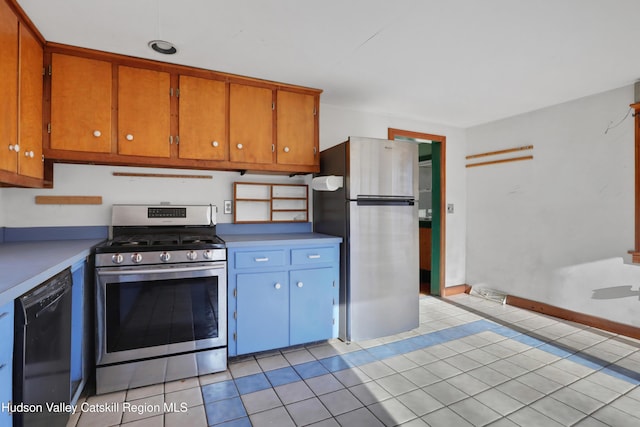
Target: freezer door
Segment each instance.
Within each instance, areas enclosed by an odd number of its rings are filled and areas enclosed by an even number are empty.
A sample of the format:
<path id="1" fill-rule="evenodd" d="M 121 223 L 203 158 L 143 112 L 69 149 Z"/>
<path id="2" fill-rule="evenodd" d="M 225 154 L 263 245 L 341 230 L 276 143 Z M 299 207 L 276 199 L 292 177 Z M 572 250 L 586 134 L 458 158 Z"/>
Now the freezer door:
<path id="1" fill-rule="evenodd" d="M 347 199 L 354 200 L 363 196 L 375 196 L 400 197 L 414 199 L 418 199 L 418 145 L 410 142 L 398 141 L 391 141 L 371 138 L 351 137 L 349 141 L 348 164 L 348 178 L 347 182 L 348 190 Z"/>
<path id="2" fill-rule="evenodd" d="M 350 220 L 347 284 L 347 320 L 346 336 L 341 338 L 351 341 L 357 341 L 381 337 L 417 328 L 419 321 L 419 257 L 417 205 L 374 206 L 370 205 L 359 205 L 355 202 L 349 202 Z"/>

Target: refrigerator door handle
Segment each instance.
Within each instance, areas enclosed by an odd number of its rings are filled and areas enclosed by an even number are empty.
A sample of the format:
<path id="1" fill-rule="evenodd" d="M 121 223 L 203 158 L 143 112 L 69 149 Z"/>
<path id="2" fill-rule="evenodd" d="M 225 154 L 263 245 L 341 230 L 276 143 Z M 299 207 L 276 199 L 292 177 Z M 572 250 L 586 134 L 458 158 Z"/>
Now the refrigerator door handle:
<path id="1" fill-rule="evenodd" d="M 358 206 L 412 206 L 415 204 L 415 200 L 411 198 L 387 197 L 371 197 L 368 196 L 364 197 L 358 197 L 356 201 Z"/>

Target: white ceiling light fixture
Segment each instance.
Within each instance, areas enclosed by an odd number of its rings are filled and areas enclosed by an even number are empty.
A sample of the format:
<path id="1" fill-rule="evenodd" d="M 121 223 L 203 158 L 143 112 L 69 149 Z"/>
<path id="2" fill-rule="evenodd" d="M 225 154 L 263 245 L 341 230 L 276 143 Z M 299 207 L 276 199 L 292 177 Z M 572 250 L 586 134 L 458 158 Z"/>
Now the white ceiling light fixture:
<path id="1" fill-rule="evenodd" d="M 148 45 L 150 48 L 159 53 L 167 55 L 172 55 L 178 52 L 176 48 L 172 43 L 166 41 L 160 40 L 153 40 L 148 43 Z"/>

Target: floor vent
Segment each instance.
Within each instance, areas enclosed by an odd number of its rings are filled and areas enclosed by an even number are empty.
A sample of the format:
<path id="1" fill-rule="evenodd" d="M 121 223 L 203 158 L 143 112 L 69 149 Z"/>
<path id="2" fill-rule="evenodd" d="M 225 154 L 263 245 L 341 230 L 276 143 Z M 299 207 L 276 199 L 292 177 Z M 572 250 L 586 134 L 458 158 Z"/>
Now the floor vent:
<path id="1" fill-rule="evenodd" d="M 498 291 L 480 287 L 472 286 L 472 287 L 469 293 L 471 295 L 477 296 L 504 304 L 506 303 L 507 295 Z"/>

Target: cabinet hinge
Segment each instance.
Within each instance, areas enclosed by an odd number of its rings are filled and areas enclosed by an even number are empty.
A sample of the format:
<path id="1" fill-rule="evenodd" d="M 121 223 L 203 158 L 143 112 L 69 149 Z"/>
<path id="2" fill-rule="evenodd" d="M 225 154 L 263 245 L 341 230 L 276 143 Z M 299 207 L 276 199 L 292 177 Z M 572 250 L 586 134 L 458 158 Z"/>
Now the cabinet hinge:
<path id="1" fill-rule="evenodd" d="M 332 321 L 332 325 L 335 325 L 335 318 L 333 318 Z"/>
<path id="2" fill-rule="evenodd" d="M 272 152 L 275 152 L 275 144 L 272 144 Z"/>
<path id="3" fill-rule="evenodd" d="M 48 123 L 47 126 L 47 133 L 50 134 L 51 134 L 51 123 Z"/>
<path id="4" fill-rule="evenodd" d="M 233 316 L 234 320 L 237 320 L 237 313 L 238 312 L 234 311 Z"/>
<path id="5" fill-rule="evenodd" d="M 237 336 L 235 332 L 233 334 L 233 340 L 236 341 L 237 340 Z"/>
<path id="6" fill-rule="evenodd" d="M 177 134 L 175 138 L 176 142 L 176 145 L 179 145 L 179 137 Z"/>
<path id="7" fill-rule="evenodd" d="M 313 150 L 314 157 L 317 153 L 317 149 L 314 145 Z"/>
<path id="8" fill-rule="evenodd" d="M 335 305 L 335 298 L 333 298 L 332 303 L 332 305 Z"/>
<path id="9" fill-rule="evenodd" d="M 180 91 L 179 88 L 176 88 L 175 93 L 176 91 L 176 96 L 178 99 L 180 95 Z"/>
<path id="10" fill-rule="evenodd" d="M 233 292 L 233 296 L 236 297 L 237 297 L 237 289 L 234 289 Z"/>
<path id="11" fill-rule="evenodd" d="M 52 66 L 50 63 L 48 66 L 48 75 L 51 76 L 52 74 Z"/>
<path id="12" fill-rule="evenodd" d="M 333 287 L 335 288 L 335 280 L 331 283 L 333 283 Z"/>
<path id="13" fill-rule="evenodd" d="M 317 109 L 314 105 L 313 114 L 315 117 L 317 114 Z"/>
<path id="14" fill-rule="evenodd" d="M 173 144 L 173 136 L 171 135 L 170 134 L 169 139 L 170 144 Z"/>
<path id="15" fill-rule="evenodd" d="M 174 96 L 173 95 L 173 88 L 170 88 L 170 92 L 169 90 L 170 94 L 170 97 Z"/>
<path id="16" fill-rule="evenodd" d="M 275 110 L 275 102 L 272 102 L 272 110 Z"/>

